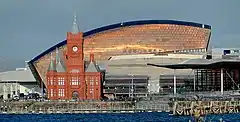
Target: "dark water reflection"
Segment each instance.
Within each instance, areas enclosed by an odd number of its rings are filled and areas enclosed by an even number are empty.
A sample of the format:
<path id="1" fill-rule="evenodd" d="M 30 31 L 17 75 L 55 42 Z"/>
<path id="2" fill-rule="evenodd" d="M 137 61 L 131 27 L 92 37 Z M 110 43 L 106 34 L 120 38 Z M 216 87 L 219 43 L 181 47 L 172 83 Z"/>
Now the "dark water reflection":
<path id="1" fill-rule="evenodd" d="M 0 115 L 0 122 L 127 122 L 131 121 L 136 122 L 141 122 L 145 121 L 150 122 L 188 122 L 189 120 L 193 120 L 193 118 L 189 116 L 185 117 L 176 116 L 172 116 L 167 113 L 161 112 L 163 113 L 135 113 L 129 114 L 131 113 L 123 114 L 119 114 L 115 113 L 109 114 L 21 114 L 23 115 L 15 114 L 4 114 Z M 227 114 L 223 115 L 209 115 L 204 118 L 207 122 L 211 121 L 212 122 L 219 122 L 220 117 L 221 118 L 226 122 L 240 122 L 240 114 Z"/>

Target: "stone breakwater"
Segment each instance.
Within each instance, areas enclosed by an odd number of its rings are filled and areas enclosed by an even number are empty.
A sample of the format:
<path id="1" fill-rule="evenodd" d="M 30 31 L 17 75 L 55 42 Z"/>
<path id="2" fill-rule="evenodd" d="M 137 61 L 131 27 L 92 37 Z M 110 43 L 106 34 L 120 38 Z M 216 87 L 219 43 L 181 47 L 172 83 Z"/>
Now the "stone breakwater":
<path id="1" fill-rule="evenodd" d="M 236 113 L 240 113 L 240 101 L 175 101 L 173 107 L 173 115 L 188 116 L 203 116 L 209 114 L 221 114 Z"/>

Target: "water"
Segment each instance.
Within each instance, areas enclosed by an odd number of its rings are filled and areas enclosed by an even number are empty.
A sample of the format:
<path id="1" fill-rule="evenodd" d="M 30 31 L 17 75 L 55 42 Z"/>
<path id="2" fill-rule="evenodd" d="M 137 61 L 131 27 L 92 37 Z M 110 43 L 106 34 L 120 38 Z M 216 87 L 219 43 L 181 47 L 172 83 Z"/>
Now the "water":
<path id="1" fill-rule="evenodd" d="M 116 113 L 107 114 L 109 113 L 99 114 L 25 114 L 19 115 L 21 114 L 1 114 L 0 117 L 0 122 L 100 122 L 98 121 L 105 122 L 113 122 L 111 121 L 118 122 L 127 122 L 131 121 L 136 122 L 140 122 L 144 121 L 151 122 L 188 122 L 189 120 L 193 120 L 193 118 L 189 116 L 185 117 L 181 116 L 172 116 L 168 114 L 170 113 L 161 112 L 163 113 L 126 113 L 122 114 Z M 221 118 L 226 122 L 240 122 L 240 114 L 226 114 L 224 115 L 209 115 L 205 117 L 206 121 L 217 122 L 219 122 L 220 117 Z"/>

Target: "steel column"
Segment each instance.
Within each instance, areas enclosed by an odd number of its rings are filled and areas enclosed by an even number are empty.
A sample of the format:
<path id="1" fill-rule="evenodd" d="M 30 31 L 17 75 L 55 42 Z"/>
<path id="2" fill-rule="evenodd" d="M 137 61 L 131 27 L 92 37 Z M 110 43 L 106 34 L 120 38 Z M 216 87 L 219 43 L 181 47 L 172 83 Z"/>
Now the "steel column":
<path id="1" fill-rule="evenodd" d="M 223 86 L 223 82 L 224 84 L 223 79 L 223 68 L 221 68 L 221 95 L 223 95 L 223 90 L 224 92 Z"/>
<path id="2" fill-rule="evenodd" d="M 176 89 L 176 70 L 174 68 L 174 94 L 175 96 L 177 92 Z"/>

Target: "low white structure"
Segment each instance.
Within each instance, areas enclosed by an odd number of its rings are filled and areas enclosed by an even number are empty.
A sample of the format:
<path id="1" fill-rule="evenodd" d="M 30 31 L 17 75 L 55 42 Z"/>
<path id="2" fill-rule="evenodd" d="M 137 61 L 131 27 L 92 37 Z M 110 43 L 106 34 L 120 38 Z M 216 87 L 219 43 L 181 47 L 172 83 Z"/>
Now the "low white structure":
<path id="1" fill-rule="evenodd" d="M 18 95 L 21 93 L 25 94 L 23 95 L 27 95 L 30 93 L 40 93 L 41 90 L 40 90 L 39 86 L 36 81 L 31 71 L 27 68 L 18 68 L 14 71 L 10 71 L 2 72 L 0 74 L 0 95 L 2 95 L 3 99 L 7 99 L 13 97 L 14 95 Z"/>
<path id="2" fill-rule="evenodd" d="M 147 54 L 127 55 L 113 56 L 110 60 L 101 62 L 97 62 L 97 63 L 102 64 L 104 64 L 106 68 L 106 72 L 110 75 L 126 75 L 130 74 L 139 75 L 148 75 L 149 77 L 149 85 L 148 87 L 149 93 L 158 93 L 161 86 L 159 84 L 160 75 L 171 75 L 173 74 L 173 70 L 165 68 L 154 67 L 152 66 L 148 66 L 147 63 L 157 64 L 161 65 L 168 64 L 173 64 L 182 62 L 191 59 L 200 59 L 204 58 L 205 54 L 206 53 L 204 53 L 188 54 L 183 52 L 182 54 L 171 53 L 167 54 L 158 55 L 152 54 Z M 193 75 L 193 71 L 190 69 L 181 69 L 183 70 L 178 70 L 174 73 L 177 75 Z"/>

